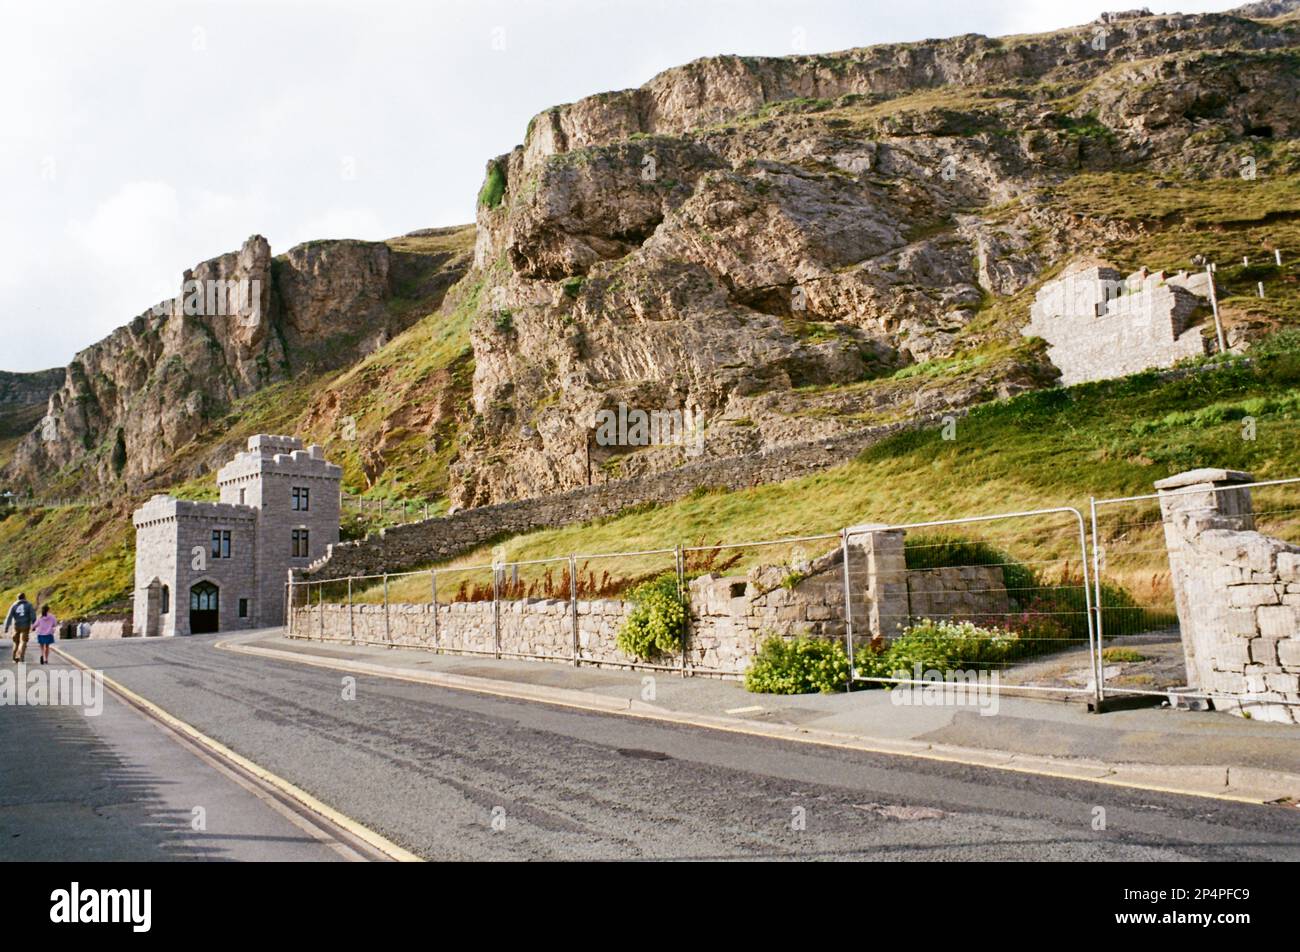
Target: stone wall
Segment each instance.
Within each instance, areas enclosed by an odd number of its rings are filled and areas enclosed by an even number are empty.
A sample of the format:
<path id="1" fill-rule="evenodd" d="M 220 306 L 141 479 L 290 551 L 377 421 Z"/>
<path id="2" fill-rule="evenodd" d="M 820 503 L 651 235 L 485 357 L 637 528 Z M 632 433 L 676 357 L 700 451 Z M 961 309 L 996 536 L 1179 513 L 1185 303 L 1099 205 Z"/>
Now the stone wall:
<path id="1" fill-rule="evenodd" d="M 1232 487 L 1253 481 L 1248 473 L 1203 468 L 1157 482 L 1189 686 L 1218 695 L 1249 696 L 1242 700 L 1215 696 L 1215 708 L 1283 724 L 1300 722 L 1300 637 L 1300 547 L 1263 534 L 1255 529 L 1250 489 Z"/>
<path id="2" fill-rule="evenodd" d="M 703 575 L 689 582 L 690 616 L 684 659 L 680 654 L 656 660 L 656 664 L 701 673 L 742 675 L 764 640 L 772 635 L 843 640 L 846 631 L 842 552 L 838 547 L 805 566 L 765 565 L 738 576 Z M 303 605 L 292 608 L 292 634 L 303 638 L 373 642 L 468 653 L 493 653 L 572 662 L 575 656 L 573 611 L 567 599 L 519 599 L 501 601 L 497 620 L 492 601 L 439 604 L 436 611 L 428 604 L 358 604 L 349 609 L 345 604 Z M 855 645 L 893 636 L 909 623 L 925 617 L 986 617 L 1007 611 L 1007 594 L 999 568 L 984 566 L 909 571 L 905 568 L 902 531 L 890 530 L 859 534 L 850 548 L 850 581 Z M 615 641 L 631 607 L 620 599 L 577 600 L 576 658 L 583 663 L 640 667 L 639 661 L 619 651 Z"/>
<path id="3" fill-rule="evenodd" d="M 571 661 L 575 655 L 575 633 L 570 601 L 557 599 L 519 599 L 499 602 L 499 643 L 494 624 L 494 603 L 490 601 L 438 604 L 436 613 L 430 604 L 393 603 L 386 608 L 381 604 L 355 604 L 350 611 L 346 604 L 296 606 L 291 609 L 291 633 L 299 637 L 327 640 L 349 640 L 468 653 L 495 653 L 498 649 L 507 656 L 521 655 L 552 660 Z M 634 660 L 618 651 L 614 641 L 628 611 L 627 603 L 614 599 L 577 600 L 576 657 L 581 661 L 598 664 L 631 664 Z"/>
<path id="4" fill-rule="evenodd" d="M 129 637 L 133 634 L 130 619 L 120 620 L 95 620 L 90 622 L 90 639 L 115 639 Z"/>
<path id="5" fill-rule="evenodd" d="M 1209 278 L 1203 274 L 1177 274 L 1137 272 L 1124 278 L 1113 268 L 1099 266 L 1074 271 L 1041 287 L 1031 308 L 1031 322 L 1021 333 L 1046 339 L 1050 361 L 1061 370 L 1061 383 L 1067 386 L 1087 381 L 1124 376 L 1152 368 L 1166 368 L 1183 359 L 1205 355 L 1206 349 L 1200 325 L 1192 325 L 1197 312 L 1209 301 Z"/>
<path id="6" fill-rule="evenodd" d="M 1011 611 L 1002 568 L 998 566 L 972 565 L 908 571 L 908 613 L 914 621 L 927 618 L 935 620 L 997 619 Z"/>
<path id="7" fill-rule="evenodd" d="M 772 635 L 843 639 L 847 629 L 841 549 L 837 548 L 802 568 L 786 565 L 759 566 L 742 576 L 705 575 L 690 581 L 692 637 L 708 646 L 724 661 L 742 662 L 742 670 L 762 639 Z M 891 530 L 853 536 L 849 558 L 850 611 L 855 645 L 895 637 L 906 627 L 922 620 L 996 619 L 1009 611 L 1008 596 L 1000 566 L 968 566 L 907 570 L 901 530 Z"/>
<path id="8" fill-rule="evenodd" d="M 783 446 L 766 453 L 697 461 L 671 471 L 592 486 L 553 495 L 463 510 L 449 516 L 393 527 L 359 541 L 330 546 L 325 557 L 301 572 L 298 577 L 324 579 L 407 570 L 445 560 L 501 537 L 610 516 L 635 505 L 671 503 L 702 487 L 719 487 L 733 490 L 796 477 L 846 462 L 870 446 L 898 432 L 940 423 L 942 417 L 932 416 L 916 420 L 861 429 L 833 437 Z M 953 409 L 950 416 L 963 416 L 965 411 Z"/>

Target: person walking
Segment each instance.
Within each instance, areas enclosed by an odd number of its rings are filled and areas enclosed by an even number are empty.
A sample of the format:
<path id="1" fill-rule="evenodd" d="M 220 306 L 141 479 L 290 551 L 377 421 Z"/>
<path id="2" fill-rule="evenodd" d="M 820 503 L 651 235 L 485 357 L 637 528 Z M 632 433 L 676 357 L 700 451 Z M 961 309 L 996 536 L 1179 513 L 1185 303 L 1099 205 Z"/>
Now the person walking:
<path id="1" fill-rule="evenodd" d="M 43 605 L 34 626 L 37 636 L 37 641 L 40 648 L 40 664 L 48 664 L 49 651 L 55 640 L 55 633 L 58 629 L 59 622 L 56 616 L 50 612 L 49 605 Z"/>
<path id="2" fill-rule="evenodd" d="M 9 609 L 4 625 L 4 632 L 8 634 L 12 625 L 14 629 L 12 660 L 16 663 L 23 663 L 30 630 L 35 620 L 36 614 L 35 608 L 26 598 L 25 593 L 20 593 L 17 599 Z"/>

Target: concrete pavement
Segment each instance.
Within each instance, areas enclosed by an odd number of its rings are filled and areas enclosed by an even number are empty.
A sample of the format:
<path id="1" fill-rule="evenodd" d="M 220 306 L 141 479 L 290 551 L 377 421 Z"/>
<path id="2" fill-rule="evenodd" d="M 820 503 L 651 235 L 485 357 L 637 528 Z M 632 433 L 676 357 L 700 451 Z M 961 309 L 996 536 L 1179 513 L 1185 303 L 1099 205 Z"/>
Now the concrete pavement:
<path id="1" fill-rule="evenodd" d="M 68 706 L 0 706 L 0 860 L 74 861 L 133 860 L 337 861 L 357 856 L 323 842 L 282 806 L 268 800 L 208 759 L 181 744 L 171 734 L 109 693 L 104 698 L 102 713 L 94 717 Z M 14 671 L 5 646 L 3 668 Z M 50 669 L 67 664 L 52 655 Z"/>

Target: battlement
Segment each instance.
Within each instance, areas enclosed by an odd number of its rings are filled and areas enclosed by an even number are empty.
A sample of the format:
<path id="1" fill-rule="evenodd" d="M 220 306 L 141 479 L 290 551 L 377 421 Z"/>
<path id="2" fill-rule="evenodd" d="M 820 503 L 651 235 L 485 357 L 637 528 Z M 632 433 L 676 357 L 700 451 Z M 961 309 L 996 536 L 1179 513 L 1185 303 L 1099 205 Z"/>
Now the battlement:
<path id="1" fill-rule="evenodd" d="M 156 494 L 133 513 L 133 524 L 137 530 L 146 526 L 189 518 L 230 522 L 254 522 L 258 515 L 253 507 L 227 503 L 183 500 L 164 494 Z"/>
<path id="2" fill-rule="evenodd" d="M 250 450 L 238 454 L 217 473 L 218 486 L 259 476 L 272 475 L 341 480 L 342 468 L 326 460 L 323 447 L 318 443 L 304 448 L 301 441 L 295 438 L 260 435 L 249 439 Z"/>
<path id="3" fill-rule="evenodd" d="M 257 434 L 248 438 L 247 451 L 263 456 L 271 456 L 303 449 L 304 443 L 297 437 L 285 435 Z"/>

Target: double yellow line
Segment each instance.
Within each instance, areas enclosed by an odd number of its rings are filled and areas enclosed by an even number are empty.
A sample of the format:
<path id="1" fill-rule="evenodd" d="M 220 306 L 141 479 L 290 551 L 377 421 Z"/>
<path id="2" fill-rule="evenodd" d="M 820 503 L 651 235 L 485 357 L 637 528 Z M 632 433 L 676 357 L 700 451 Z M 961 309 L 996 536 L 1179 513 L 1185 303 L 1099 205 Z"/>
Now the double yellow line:
<path id="1" fill-rule="evenodd" d="M 68 662 L 80 669 L 102 677 L 104 684 L 130 704 L 207 751 L 214 756 L 231 764 L 300 806 L 322 818 L 391 860 L 401 862 L 423 862 L 422 858 L 396 844 L 374 831 L 329 806 L 299 787 L 271 772 L 212 738 L 111 678 L 56 646 L 55 651 Z"/>

